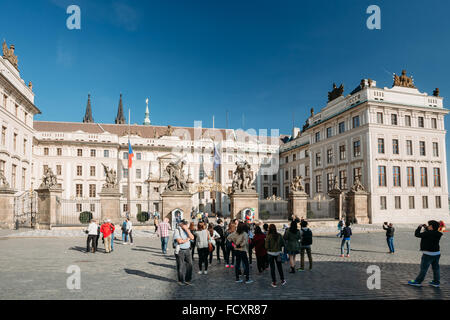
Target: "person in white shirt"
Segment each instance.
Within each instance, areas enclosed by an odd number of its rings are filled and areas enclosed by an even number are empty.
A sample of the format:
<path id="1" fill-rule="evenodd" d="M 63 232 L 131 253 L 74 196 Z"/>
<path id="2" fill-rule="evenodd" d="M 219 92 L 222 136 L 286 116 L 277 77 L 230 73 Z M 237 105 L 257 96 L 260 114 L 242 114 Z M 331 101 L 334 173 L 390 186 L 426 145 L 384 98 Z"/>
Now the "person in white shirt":
<path id="1" fill-rule="evenodd" d="M 98 234 L 98 226 L 95 220 L 91 219 L 93 220 L 90 220 L 90 224 L 88 225 L 88 229 L 85 231 L 88 235 L 87 242 L 87 246 L 86 253 L 89 253 L 91 250 L 90 246 L 90 242 L 92 242 L 92 251 L 94 254 L 97 250 L 97 246 L 96 241 Z"/>
<path id="2" fill-rule="evenodd" d="M 126 228 L 128 236 L 130 241 L 130 245 L 133 245 L 132 228 L 132 223 L 128 217 L 126 220 L 127 221 L 126 224 Z"/>

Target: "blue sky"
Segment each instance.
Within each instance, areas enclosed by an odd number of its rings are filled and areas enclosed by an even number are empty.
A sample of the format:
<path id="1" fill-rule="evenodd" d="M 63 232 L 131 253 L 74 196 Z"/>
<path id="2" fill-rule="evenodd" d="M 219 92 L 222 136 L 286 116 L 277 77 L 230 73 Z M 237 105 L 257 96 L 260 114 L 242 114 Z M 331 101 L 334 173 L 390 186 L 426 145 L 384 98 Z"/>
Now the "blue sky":
<path id="1" fill-rule="evenodd" d="M 0 17 L 0 37 L 15 45 L 22 77 L 33 82 L 37 105 L 43 113 L 36 120 L 81 121 L 84 115 L 88 92 L 92 95 L 93 116 L 96 122 L 112 123 L 116 115 L 119 96 L 123 92 L 125 108 L 132 111 L 131 123 L 142 123 L 145 109 L 145 99 L 151 95 L 151 122 L 157 125 L 192 126 L 195 120 L 202 120 L 205 126 L 211 126 L 214 114 L 216 127 L 226 128 L 226 114 L 228 110 L 230 128 L 280 129 L 281 133 L 290 134 L 294 118 L 296 126 L 302 126 L 310 108 L 321 109 L 325 104 L 333 82 L 343 83 L 346 95 L 364 78 L 376 79 L 378 87 L 391 86 L 393 72 L 400 73 L 403 68 L 411 73 L 419 90 L 430 93 L 438 86 L 443 97 L 450 95 L 449 73 L 450 69 L 450 20 L 448 16 L 450 1 L 396 1 L 362 0 L 328 1 L 204 0 L 193 1 L 49 0 L 29 1 L 3 1 Z M 81 7 L 81 30 L 67 30 L 66 25 L 66 7 L 75 3 Z M 366 9 L 371 3 L 381 7 L 381 30 L 368 30 Z M 446 117 L 446 128 L 450 120 Z"/>

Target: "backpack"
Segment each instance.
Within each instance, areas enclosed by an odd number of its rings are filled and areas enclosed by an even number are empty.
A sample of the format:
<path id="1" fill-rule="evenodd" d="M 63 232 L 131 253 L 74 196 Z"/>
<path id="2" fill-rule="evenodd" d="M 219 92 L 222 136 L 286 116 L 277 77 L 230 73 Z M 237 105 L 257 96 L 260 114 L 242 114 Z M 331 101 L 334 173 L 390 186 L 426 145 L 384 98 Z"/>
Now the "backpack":
<path id="1" fill-rule="evenodd" d="M 301 245 L 303 246 L 307 246 L 312 244 L 312 231 L 309 229 L 305 230 L 302 230 L 303 234 L 302 232 Z"/>
<path id="2" fill-rule="evenodd" d="M 225 236 L 224 237 L 224 232 L 223 228 L 219 225 L 218 225 L 214 227 L 214 229 L 219 235 L 221 240 L 223 240 Z"/>

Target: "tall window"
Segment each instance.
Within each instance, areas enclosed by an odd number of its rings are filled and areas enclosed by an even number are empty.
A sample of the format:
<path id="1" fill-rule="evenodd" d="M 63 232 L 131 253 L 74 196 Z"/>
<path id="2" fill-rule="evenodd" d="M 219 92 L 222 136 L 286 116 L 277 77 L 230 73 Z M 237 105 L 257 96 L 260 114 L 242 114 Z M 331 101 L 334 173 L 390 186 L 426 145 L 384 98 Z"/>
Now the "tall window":
<path id="1" fill-rule="evenodd" d="M 309 166 L 305 166 L 305 177 L 309 176 Z"/>
<path id="2" fill-rule="evenodd" d="M 136 194 L 137 198 L 141 198 L 142 194 L 142 186 L 136 186 Z"/>
<path id="3" fill-rule="evenodd" d="M 437 129 L 437 119 L 435 118 L 431 118 L 431 124 L 433 129 Z"/>
<path id="4" fill-rule="evenodd" d="M 393 154 L 399 154 L 399 150 L 398 139 L 394 139 L 392 140 L 393 150 Z"/>
<path id="5" fill-rule="evenodd" d="M 422 117 L 418 117 L 418 126 L 423 128 L 424 126 L 424 118 Z"/>
<path id="6" fill-rule="evenodd" d="M 78 157 L 82 157 L 82 149 L 77 149 L 77 155 Z"/>
<path id="7" fill-rule="evenodd" d="M 96 197 L 96 185 L 94 184 L 90 184 L 89 187 L 89 197 L 94 198 Z"/>
<path id="8" fill-rule="evenodd" d="M 285 172 L 285 180 L 289 180 L 289 169 L 286 169 Z"/>
<path id="9" fill-rule="evenodd" d="M 421 167 L 420 169 L 421 185 L 422 187 L 426 187 L 428 186 L 427 169 L 426 167 Z"/>
<path id="10" fill-rule="evenodd" d="M 27 149 L 27 139 L 24 139 L 23 142 L 23 153 L 25 156 Z"/>
<path id="11" fill-rule="evenodd" d="M 409 196 L 409 209 L 415 209 L 415 197 L 413 196 Z"/>
<path id="12" fill-rule="evenodd" d="M 436 208 L 440 209 L 442 207 L 441 202 L 441 196 L 435 196 L 435 200 Z"/>
<path id="13" fill-rule="evenodd" d="M 413 155 L 413 153 L 412 140 L 406 140 L 406 149 L 407 155 Z"/>
<path id="14" fill-rule="evenodd" d="M 353 169 L 353 184 L 355 181 L 356 177 L 359 177 L 361 182 L 362 176 L 361 167 L 357 167 Z"/>
<path id="15" fill-rule="evenodd" d="M 316 154 L 316 166 L 320 166 L 321 164 L 321 154 L 322 153 L 318 152 Z"/>
<path id="16" fill-rule="evenodd" d="M 141 179 L 141 169 L 136 169 L 136 179 Z"/>
<path id="17" fill-rule="evenodd" d="M 14 133 L 13 138 L 13 148 L 15 152 L 17 149 L 17 140 L 18 134 Z"/>
<path id="18" fill-rule="evenodd" d="M 393 186 L 396 187 L 400 187 L 401 185 L 400 167 L 398 166 L 394 166 L 393 169 Z"/>
<path id="19" fill-rule="evenodd" d="M 96 150 L 95 149 L 91 149 L 90 152 L 90 156 L 92 157 L 96 157 Z"/>
<path id="20" fill-rule="evenodd" d="M 395 196 L 395 209 L 401 209 L 401 197 L 399 196 Z"/>
<path id="21" fill-rule="evenodd" d="M 285 159 L 285 163 L 288 163 L 289 161 L 289 156 L 286 156 Z"/>
<path id="22" fill-rule="evenodd" d="M 26 180 L 26 168 L 22 168 L 22 189 L 25 190 Z"/>
<path id="23" fill-rule="evenodd" d="M 339 188 L 342 190 L 347 189 L 347 172 L 346 170 L 342 170 L 340 171 L 339 172 Z"/>
<path id="24" fill-rule="evenodd" d="M 407 186 L 410 187 L 414 187 L 414 168 L 412 167 L 407 167 Z"/>
<path id="25" fill-rule="evenodd" d="M 440 170 L 440 168 L 433 168 L 434 184 L 435 187 L 441 187 Z"/>
<path id="26" fill-rule="evenodd" d="M 319 142 L 320 140 L 320 132 L 316 132 L 315 135 L 315 142 Z"/>
<path id="27" fill-rule="evenodd" d="M 7 128 L 4 126 L 2 126 L 1 138 L 1 142 L 3 146 L 6 144 L 6 132 Z"/>
<path id="28" fill-rule="evenodd" d="M 378 138 L 378 153 L 383 154 L 385 153 L 384 146 L 384 139 L 382 138 Z"/>
<path id="29" fill-rule="evenodd" d="M 82 184 L 76 184 L 76 197 L 82 197 L 83 195 L 83 191 Z"/>
<path id="30" fill-rule="evenodd" d="M 386 186 L 386 166 L 378 166 L 378 180 L 379 186 Z"/>
<path id="31" fill-rule="evenodd" d="M 49 155 L 49 148 L 44 148 L 44 155 L 47 156 Z"/>
<path id="32" fill-rule="evenodd" d="M 405 126 L 411 127 L 411 116 L 407 115 L 405 117 Z"/>
<path id="33" fill-rule="evenodd" d="M 334 180 L 334 174 L 332 173 L 327 173 L 327 190 L 328 192 L 332 189 Z"/>
<path id="34" fill-rule="evenodd" d="M 123 168 L 123 173 L 122 171 L 123 177 L 124 178 L 128 178 L 128 168 Z"/>
<path id="35" fill-rule="evenodd" d="M 332 128 L 330 127 L 328 127 L 326 131 L 327 131 L 327 138 L 333 137 L 332 136 Z"/>
<path id="36" fill-rule="evenodd" d="M 428 209 L 428 196 L 422 196 L 422 208 L 424 209 Z"/>
<path id="37" fill-rule="evenodd" d="M 333 151 L 332 149 L 328 149 L 327 152 L 327 163 L 329 164 L 333 162 Z"/>
<path id="38" fill-rule="evenodd" d="M 353 126 L 353 128 L 356 128 L 360 126 L 360 118 L 359 116 L 355 116 L 355 118 L 354 116 L 352 120 Z"/>
<path id="39" fill-rule="evenodd" d="M 104 156 L 105 158 L 109 158 L 109 150 L 104 150 Z"/>
<path id="40" fill-rule="evenodd" d="M 16 187 L 16 176 L 17 166 L 13 164 L 12 167 L 11 184 L 12 189 L 15 189 Z"/>
<path id="41" fill-rule="evenodd" d="M 62 148 L 57 148 L 57 156 L 62 156 Z"/>
<path id="42" fill-rule="evenodd" d="M 61 175 L 62 173 L 62 166 L 60 165 L 56 165 L 56 169 L 57 175 Z"/>
<path id="43" fill-rule="evenodd" d="M 266 199 L 269 197 L 268 192 L 268 187 L 264 187 L 263 190 L 263 198 Z"/>
<path id="44" fill-rule="evenodd" d="M 340 160 L 345 160 L 346 158 L 346 154 L 345 145 L 341 145 L 340 147 L 339 145 L 339 152 Z"/>
<path id="45" fill-rule="evenodd" d="M 345 131 L 345 122 L 340 122 L 339 125 L 339 134 L 344 133 Z"/>
<path id="46" fill-rule="evenodd" d="M 136 153 L 136 160 L 141 160 L 142 158 L 142 154 L 140 153 Z"/>
<path id="47" fill-rule="evenodd" d="M 380 208 L 381 210 L 385 210 L 387 209 L 387 205 L 386 196 L 380 196 Z"/>
<path id="48" fill-rule="evenodd" d="M 397 115 L 395 114 L 391 114 L 391 125 L 397 125 L 398 123 L 397 119 Z"/>
<path id="49" fill-rule="evenodd" d="M 360 140 L 358 140 L 353 142 L 353 154 L 354 152 L 353 156 L 355 157 L 359 157 L 361 154 L 361 149 Z"/>
<path id="50" fill-rule="evenodd" d="M 321 175 L 317 175 L 316 178 L 316 193 L 321 193 L 322 191 L 322 183 L 321 179 L 322 177 Z"/>
<path id="51" fill-rule="evenodd" d="M 381 112 L 377 112 L 377 123 L 379 124 L 383 124 L 383 113 Z"/>
<path id="52" fill-rule="evenodd" d="M 128 152 L 124 152 L 123 155 L 123 159 L 126 160 L 128 159 Z"/>
<path id="53" fill-rule="evenodd" d="M 77 176 L 82 176 L 82 166 L 77 166 Z"/>
<path id="54" fill-rule="evenodd" d="M 438 157 L 439 155 L 439 151 L 438 144 L 437 142 L 433 142 L 433 155 L 434 157 Z"/>
<path id="55" fill-rule="evenodd" d="M 96 174 L 96 167 L 94 166 L 90 166 L 90 176 L 95 176 Z"/>
<path id="56" fill-rule="evenodd" d="M 420 141 L 419 144 L 420 150 L 420 154 L 421 156 L 425 156 L 426 155 L 425 142 L 426 141 Z"/>

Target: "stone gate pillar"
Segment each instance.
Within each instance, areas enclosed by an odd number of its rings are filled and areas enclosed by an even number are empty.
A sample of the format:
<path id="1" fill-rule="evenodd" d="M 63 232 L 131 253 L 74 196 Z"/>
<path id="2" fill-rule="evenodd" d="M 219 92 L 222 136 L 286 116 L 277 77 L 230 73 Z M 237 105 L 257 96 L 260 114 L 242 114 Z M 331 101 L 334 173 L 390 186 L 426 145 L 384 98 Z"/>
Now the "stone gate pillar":
<path id="1" fill-rule="evenodd" d="M 183 220 L 191 221 L 192 198 L 192 194 L 189 191 L 185 190 L 186 191 L 165 191 L 161 194 L 162 200 L 162 210 L 161 221 L 165 218 L 169 219 L 170 223 L 172 222 L 172 218 L 171 213 L 176 209 L 180 209 L 183 213 Z"/>
<path id="2" fill-rule="evenodd" d="M 15 190 L 5 187 L 0 188 L 0 228 L 9 229 L 15 229 L 14 212 L 14 198 Z"/>
<path id="3" fill-rule="evenodd" d="M 349 200 L 349 217 L 351 222 L 355 222 L 365 224 L 371 223 L 369 216 L 368 207 L 368 192 L 361 190 L 356 191 L 352 190 L 347 193 Z"/>
<path id="4" fill-rule="evenodd" d="M 289 213 L 296 218 L 300 219 L 302 217 L 306 218 L 307 216 L 307 201 L 308 195 L 303 191 L 291 191 L 289 195 Z"/>
<path id="5" fill-rule="evenodd" d="M 51 230 L 52 226 L 55 226 L 57 222 L 57 214 L 60 213 L 62 192 L 62 189 L 55 186 L 48 188 L 40 188 L 35 190 L 38 195 L 37 202 L 39 217 L 37 221 L 36 228 L 41 229 Z"/>
<path id="6" fill-rule="evenodd" d="M 342 217 L 343 198 L 343 194 L 341 190 L 336 188 L 333 188 L 328 194 L 330 197 L 334 199 L 335 210 L 334 214 L 334 218 L 338 220 L 340 220 Z"/>
<path id="7" fill-rule="evenodd" d="M 120 211 L 120 198 L 123 194 L 119 192 L 118 186 L 117 188 L 105 188 L 105 186 L 99 194 L 100 199 L 101 211 L 101 222 L 109 218 L 113 224 L 120 225 L 122 221 Z M 128 208 L 129 211 L 132 208 Z"/>
<path id="8" fill-rule="evenodd" d="M 230 195 L 231 209 L 230 216 L 232 220 L 236 218 L 241 219 L 238 215 L 243 209 L 250 208 L 254 208 L 254 220 L 259 220 L 259 209 L 258 194 L 254 189 L 249 189 L 244 191 L 235 191 Z"/>

